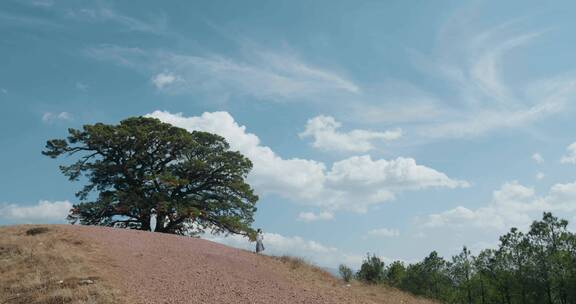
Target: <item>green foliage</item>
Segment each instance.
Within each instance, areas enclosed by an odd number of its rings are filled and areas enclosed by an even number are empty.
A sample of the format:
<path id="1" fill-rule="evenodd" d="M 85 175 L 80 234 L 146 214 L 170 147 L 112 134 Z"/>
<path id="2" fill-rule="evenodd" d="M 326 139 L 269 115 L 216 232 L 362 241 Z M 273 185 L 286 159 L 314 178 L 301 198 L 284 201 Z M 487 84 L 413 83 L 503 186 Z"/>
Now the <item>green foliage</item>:
<path id="1" fill-rule="evenodd" d="M 391 264 L 390 264 L 385 272 L 386 273 L 386 277 L 385 279 L 388 284 L 395 287 L 399 287 L 402 282 L 403 281 L 406 274 L 406 268 L 404 264 L 400 261 L 395 261 Z"/>
<path id="2" fill-rule="evenodd" d="M 529 231 L 524 233 L 513 227 L 507 234 L 500 237 L 500 243 L 497 249 L 484 249 L 477 256 L 473 256 L 468 248 L 464 246 L 460 253 L 452 257 L 450 262 L 446 261 L 434 251 L 422 261 L 407 265 L 397 261 L 389 265 L 384 271 L 385 276 L 384 283 L 418 295 L 436 299 L 444 303 L 465 304 L 576 304 L 576 234 L 567 230 L 568 222 L 555 217 L 550 213 L 544 213 L 541 221 L 535 221 L 530 227 Z M 362 265 L 367 270 L 375 263 L 371 262 L 372 257 L 368 256 Z"/>
<path id="3" fill-rule="evenodd" d="M 84 224 L 112 226 L 119 223 L 145 230 L 149 229 L 150 210 L 157 209 L 157 232 L 183 234 L 196 233 L 209 229 L 215 232 L 236 233 L 254 237 L 255 233 L 251 226 L 256 209 L 255 204 L 258 198 L 245 180 L 252 167 L 250 160 L 230 148 L 225 139 L 217 135 L 198 131 L 189 132 L 153 118 L 133 117 L 122 121 L 117 125 L 102 124 L 86 125 L 80 130 L 70 128 L 68 138 L 48 140 L 43 154 L 52 158 L 64 155 L 77 157 L 75 162 L 60 167 L 62 173 L 72 181 L 87 180 L 87 184 L 76 194 L 80 202 L 74 205 L 69 216 L 70 221 Z"/>
<path id="4" fill-rule="evenodd" d="M 407 267 L 404 279 L 400 285 L 400 288 L 411 292 L 418 295 L 443 300 L 448 300 L 450 295 L 446 291 L 450 285 L 450 281 L 448 263 L 434 251 L 421 262 L 412 264 Z"/>
<path id="5" fill-rule="evenodd" d="M 339 273 L 342 278 L 345 282 L 350 282 L 353 276 L 353 272 L 350 268 L 345 265 L 341 264 L 340 266 L 339 264 Z"/>
<path id="6" fill-rule="evenodd" d="M 378 283 L 383 281 L 385 277 L 384 268 L 384 263 L 379 258 L 374 255 L 370 256 L 368 253 L 366 258 L 363 262 L 360 269 L 356 274 L 356 278 L 361 281 L 368 283 L 372 283 L 373 284 Z"/>

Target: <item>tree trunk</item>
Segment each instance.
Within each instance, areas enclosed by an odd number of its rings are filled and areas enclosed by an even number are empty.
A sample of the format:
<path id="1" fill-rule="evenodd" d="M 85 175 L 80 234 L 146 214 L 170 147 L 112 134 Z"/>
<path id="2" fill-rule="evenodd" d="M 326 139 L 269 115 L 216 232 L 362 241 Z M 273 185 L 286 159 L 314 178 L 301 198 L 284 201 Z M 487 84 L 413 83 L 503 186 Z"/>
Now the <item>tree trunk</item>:
<path id="1" fill-rule="evenodd" d="M 480 282 L 481 288 L 481 303 L 484 304 L 485 304 L 485 295 L 484 282 L 481 278 Z"/>

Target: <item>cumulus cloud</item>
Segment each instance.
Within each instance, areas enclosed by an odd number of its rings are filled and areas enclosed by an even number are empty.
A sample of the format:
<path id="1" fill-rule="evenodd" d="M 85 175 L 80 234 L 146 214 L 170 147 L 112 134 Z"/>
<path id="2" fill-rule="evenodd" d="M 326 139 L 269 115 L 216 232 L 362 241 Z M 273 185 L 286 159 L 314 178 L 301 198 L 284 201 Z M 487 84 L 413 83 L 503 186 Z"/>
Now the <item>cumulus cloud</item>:
<path id="1" fill-rule="evenodd" d="M 501 188 L 493 192 L 493 199 L 487 206 L 474 209 L 461 206 L 439 213 L 429 215 L 422 223 L 422 227 L 444 227 L 457 228 L 470 227 L 484 229 L 493 229 L 499 231 L 504 231 L 512 227 L 525 228 L 529 226 L 532 221 L 539 218 L 542 212 L 549 211 L 564 214 L 570 214 L 576 211 L 576 183 L 554 184 L 545 196 L 536 196 L 533 188 L 524 186 L 514 181 L 504 183 Z"/>
<path id="2" fill-rule="evenodd" d="M 13 224 L 18 223 L 32 224 L 41 223 L 60 223 L 64 222 L 69 211 L 72 207 L 72 203 L 68 201 L 52 201 L 41 200 L 35 205 L 5 204 L 0 204 L 0 220 Z"/>
<path id="3" fill-rule="evenodd" d="M 341 123 L 337 121 L 331 116 L 320 115 L 308 120 L 305 131 L 298 135 L 302 138 L 310 137 L 314 140 L 312 144 L 314 147 L 326 150 L 331 150 L 353 152 L 366 152 L 374 148 L 374 142 L 381 142 L 394 140 L 402 137 L 402 131 L 399 129 L 380 132 L 365 130 L 354 130 L 347 132 L 340 132 L 337 130 L 341 127 Z"/>
<path id="4" fill-rule="evenodd" d="M 532 156 L 532 158 L 536 163 L 540 164 L 544 162 L 544 158 L 538 153 L 534 153 Z"/>
<path id="5" fill-rule="evenodd" d="M 536 175 L 536 179 L 539 180 L 540 180 L 544 179 L 545 175 L 544 173 L 540 172 L 539 171 Z"/>
<path id="6" fill-rule="evenodd" d="M 246 127 L 238 124 L 228 112 L 204 113 L 200 116 L 190 117 L 160 111 L 156 111 L 146 116 L 158 118 L 163 121 L 188 130 L 200 130 L 218 134 L 227 139 L 233 149 L 241 152 L 253 162 L 253 169 L 248 178 L 251 185 L 261 194 L 273 193 L 299 203 L 322 208 L 328 211 L 335 210 L 349 210 L 359 212 L 365 212 L 369 206 L 394 199 L 396 192 L 434 187 L 455 188 L 468 186 L 468 182 L 450 179 L 446 174 L 416 163 L 415 159 L 405 158 L 372 160 L 370 156 L 355 156 L 336 162 L 329 169 L 323 162 L 298 158 L 282 158 L 269 147 L 262 145 L 258 137 L 254 134 L 246 132 Z"/>
<path id="7" fill-rule="evenodd" d="M 345 184 L 358 186 L 363 185 L 370 187 L 382 187 L 393 190 L 402 190 L 409 189 L 414 190 L 432 187 L 445 187 L 449 188 L 468 187 L 470 183 L 463 181 L 450 179 L 446 174 L 425 166 L 418 165 L 414 159 L 401 157 L 391 160 L 380 159 L 375 161 L 368 155 L 362 156 L 354 156 L 334 163 L 327 177 L 330 184 Z"/>
<path id="8" fill-rule="evenodd" d="M 570 164 L 576 164 L 576 142 L 571 144 L 567 147 L 567 154 L 560 159 L 561 163 Z"/>
<path id="9" fill-rule="evenodd" d="M 45 112 L 42 116 L 42 121 L 49 124 L 58 121 L 68 121 L 72 120 L 72 116 L 70 113 L 66 112 L 55 113 L 51 112 Z"/>
<path id="10" fill-rule="evenodd" d="M 266 254 L 278 256 L 287 255 L 301 257 L 319 266 L 335 268 L 342 263 L 358 269 L 362 261 L 362 255 L 346 253 L 334 247 L 324 245 L 315 241 L 307 240 L 297 236 L 290 237 L 275 233 L 263 233 Z M 250 242 L 247 238 L 238 235 L 220 236 L 206 234 L 203 238 L 230 246 L 247 250 L 254 250 L 255 244 Z"/>
<path id="11" fill-rule="evenodd" d="M 401 234 L 400 233 L 398 229 L 381 228 L 377 229 L 369 230 L 368 235 L 372 236 L 385 237 L 397 237 Z"/>
<path id="12" fill-rule="evenodd" d="M 298 218 L 299 221 L 309 222 L 327 220 L 332 220 L 334 217 L 333 213 L 325 211 L 317 214 L 313 212 L 303 212 L 299 213 Z"/>

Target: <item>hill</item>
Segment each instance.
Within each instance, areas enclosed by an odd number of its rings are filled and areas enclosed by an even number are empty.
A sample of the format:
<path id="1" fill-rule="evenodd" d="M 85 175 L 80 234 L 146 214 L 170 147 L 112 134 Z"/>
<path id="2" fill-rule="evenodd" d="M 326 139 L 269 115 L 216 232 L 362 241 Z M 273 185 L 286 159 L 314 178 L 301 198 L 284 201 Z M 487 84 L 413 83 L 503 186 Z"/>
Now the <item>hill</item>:
<path id="1" fill-rule="evenodd" d="M 379 286 L 365 286 L 356 282 L 348 286 L 325 271 L 310 265 L 297 258 L 263 256 L 200 239 L 140 231 L 88 226 L 54 225 L 16 226 L 0 228 L 0 303 L 235 303 L 393 303 L 422 304 L 434 302 L 409 295 L 395 289 Z"/>

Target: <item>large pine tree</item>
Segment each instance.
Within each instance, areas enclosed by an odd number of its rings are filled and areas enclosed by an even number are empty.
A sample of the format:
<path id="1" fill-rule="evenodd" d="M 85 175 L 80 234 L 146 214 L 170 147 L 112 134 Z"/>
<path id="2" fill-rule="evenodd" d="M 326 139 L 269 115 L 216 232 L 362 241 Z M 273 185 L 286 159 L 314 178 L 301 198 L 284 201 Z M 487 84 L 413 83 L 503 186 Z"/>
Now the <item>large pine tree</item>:
<path id="1" fill-rule="evenodd" d="M 158 222 L 156 231 L 175 234 L 196 233 L 208 229 L 215 232 L 233 233 L 254 236 L 251 226 L 256 209 L 255 204 L 258 199 L 245 179 L 252 167 L 251 161 L 236 151 L 231 151 L 228 143 L 220 136 L 211 133 L 195 131 L 189 132 L 153 118 L 133 117 L 122 121 L 117 125 L 102 124 L 85 125 L 82 130 L 70 129 L 68 138 L 48 140 L 43 154 L 53 158 L 66 155 L 75 157 L 73 163 L 60 166 L 61 171 L 72 181 L 87 180 L 87 184 L 76 195 L 80 201 L 73 206 L 68 219 L 85 224 L 110 226 L 120 223 L 146 230 L 150 228 L 150 211 L 156 209 Z"/>

